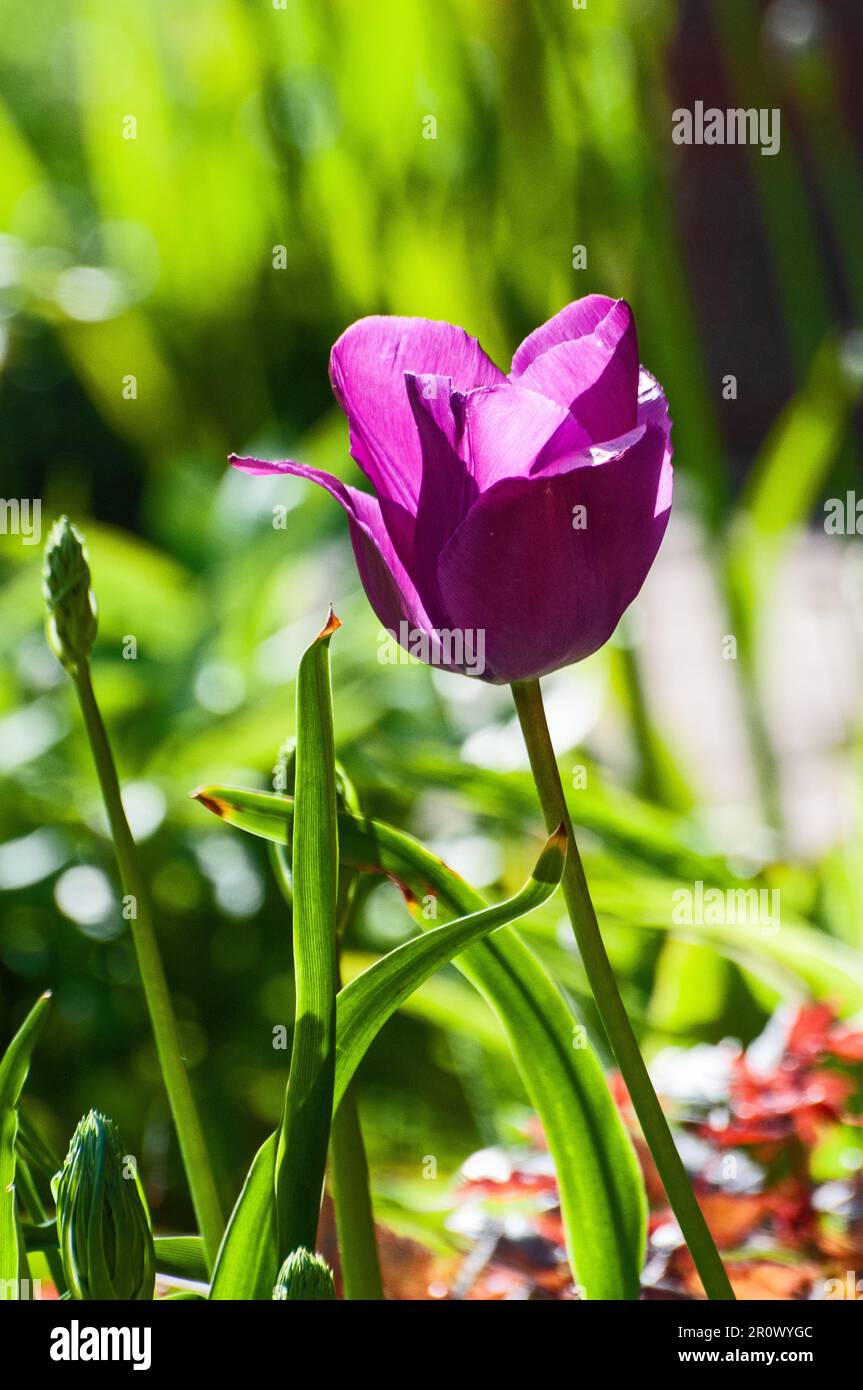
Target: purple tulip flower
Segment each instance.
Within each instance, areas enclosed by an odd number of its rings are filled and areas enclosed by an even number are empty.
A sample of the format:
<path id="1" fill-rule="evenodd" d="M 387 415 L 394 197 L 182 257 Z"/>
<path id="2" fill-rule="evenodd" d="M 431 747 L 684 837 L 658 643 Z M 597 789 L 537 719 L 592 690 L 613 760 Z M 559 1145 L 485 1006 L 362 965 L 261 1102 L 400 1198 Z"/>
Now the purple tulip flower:
<path id="1" fill-rule="evenodd" d="M 520 344 L 507 377 L 463 330 L 441 321 L 382 316 L 359 319 L 338 339 L 331 353 L 330 372 L 334 392 L 349 421 L 351 454 L 372 484 L 374 495 L 347 485 L 327 472 L 291 461 L 271 462 L 231 456 L 233 465 L 250 473 L 290 473 L 310 479 L 328 490 L 346 510 L 360 577 L 377 617 L 403 644 L 432 662 L 498 683 L 535 679 L 589 655 L 605 643 L 644 582 L 665 532 L 672 499 L 671 427 L 662 386 L 640 365 L 634 318 L 627 302 L 593 294 L 567 306 Z M 476 664 L 476 634 L 482 634 L 483 669 Z M 473 664 L 465 658 L 469 635 L 473 635 Z"/>

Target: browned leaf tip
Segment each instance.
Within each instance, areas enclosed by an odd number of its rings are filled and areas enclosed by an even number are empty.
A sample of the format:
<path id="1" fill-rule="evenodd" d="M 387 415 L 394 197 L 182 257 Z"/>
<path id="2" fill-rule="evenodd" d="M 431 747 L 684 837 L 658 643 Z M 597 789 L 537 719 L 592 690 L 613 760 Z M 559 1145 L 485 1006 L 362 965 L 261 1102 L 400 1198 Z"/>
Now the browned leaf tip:
<path id="1" fill-rule="evenodd" d="M 563 849 L 567 846 L 569 837 L 565 822 L 561 821 L 551 835 L 549 843 L 555 843 L 559 848 Z"/>
<path id="2" fill-rule="evenodd" d="M 227 808 L 227 803 L 217 798 L 210 796 L 203 789 L 190 793 L 191 799 L 196 799 L 206 808 L 221 818 L 225 816 Z"/>
<path id="3" fill-rule="evenodd" d="M 342 626 L 341 622 L 336 615 L 332 604 L 330 604 L 327 621 L 325 625 L 318 635 L 317 640 L 323 640 L 331 637 L 336 630 Z"/>

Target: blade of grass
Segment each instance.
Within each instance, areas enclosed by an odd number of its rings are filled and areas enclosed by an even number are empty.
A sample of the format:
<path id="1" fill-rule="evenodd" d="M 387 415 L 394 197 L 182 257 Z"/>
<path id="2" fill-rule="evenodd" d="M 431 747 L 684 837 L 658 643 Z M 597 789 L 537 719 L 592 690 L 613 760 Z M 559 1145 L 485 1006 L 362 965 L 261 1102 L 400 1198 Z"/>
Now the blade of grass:
<path id="1" fill-rule="evenodd" d="M 502 1025 L 527 1093 L 542 1122 L 559 1181 L 565 1238 L 572 1267 L 588 1298 L 638 1298 L 645 1237 L 646 1200 L 639 1166 L 597 1059 L 559 989 L 531 949 L 510 928 L 502 928 L 493 939 L 477 942 L 456 958 L 455 965 L 487 1001 Z M 338 819 L 341 861 L 366 871 L 386 874 L 416 901 L 432 891 L 446 910 L 460 917 L 484 909 L 485 900 L 439 858 L 409 836 L 386 823 L 341 812 Z M 202 804 L 232 825 L 277 843 L 290 843 L 293 803 L 289 797 L 212 785 L 195 794 Z"/>
<path id="2" fill-rule="evenodd" d="M 157 1272 L 186 1279 L 205 1282 L 208 1278 L 207 1262 L 201 1238 L 196 1236 L 158 1237 L 154 1240 Z"/>
<path id="3" fill-rule="evenodd" d="M 56 1235 L 57 1226 L 53 1218 L 53 1201 L 44 1201 L 39 1189 L 38 1179 L 42 1179 L 43 1187 L 50 1191 L 51 1180 L 63 1164 L 59 1156 L 53 1152 L 25 1111 L 18 1108 L 18 1135 L 15 1139 L 22 1182 L 22 1196 L 33 1222 L 48 1222 Z M 45 1253 L 50 1274 L 58 1293 L 63 1294 L 65 1290 L 65 1275 L 60 1254 L 57 1250 L 50 1250 Z"/>
<path id="4" fill-rule="evenodd" d="M 349 1084 L 333 1116 L 331 1136 L 330 1180 L 337 1230 L 344 1296 L 346 1300 L 382 1300 L 383 1292 L 369 1182 L 368 1165 L 361 1127 L 355 1088 Z"/>
<path id="5" fill-rule="evenodd" d="M 336 1225 L 343 1290 L 346 1301 L 380 1301 L 383 1294 L 370 1188 L 368 1165 L 361 1128 L 355 1087 L 349 1085 L 333 1117 L 330 1138 L 330 1182 Z M 355 897 L 353 886 L 357 876 L 355 871 L 340 865 L 340 903 L 346 904 L 337 908 L 337 949 L 339 960 L 338 986 L 341 990 L 341 945 Z M 271 862 L 276 880 L 289 909 L 294 907 L 290 860 L 285 846 L 269 842 Z M 342 772 L 343 786 L 347 782 Z"/>
<path id="6" fill-rule="evenodd" d="M 154 1237 L 157 1273 L 204 1282 L 209 1278 L 206 1255 L 201 1236 L 186 1236 Z M 62 1291 L 65 1287 L 62 1277 L 62 1262 L 59 1256 L 57 1222 L 46 1215 L 35 1220 L 21 1222 L 21 1230 L 27 1251 L 44 1253 L 58 1290 Z M 59 1280 L 54 1272 L 54 1260 L 59 1265 L 61 1273 Z"/>
<path id="7" fill-rule="evenodd" d="M 62 1161 L 43 1138 L 24 1110 L 19 1108 L 16 1146 L 22 1181 L 22 1193 L 31 1219 L 35 1224 L 48 1221 L 56 1237 L 56 1223 L 51 1215 L 53 1204 L 43 1200 L 37 1179 L 41 1178 L 44 1185 L 50 1190 L 51 1181 L 62 1165 Z M 67 1287 L 59 1251 L 50 1249 L 45 1253 L 50 1273 L 59 1294 L 63 1293 Z"/>
<path id="8" fill-rule="evenodd" d="M 277 1131 L 269 1136 L 256 1154 L 232 1213 L 218 1254 L 210 1295 L 210 1300 L 267 1300 L 271 1298 L 279 1266 L 275 1195 L 275 1165 L 279 1136 Z"/>
<path id="9" fill-rule="evenodd" d="M 25 1157 L 32 1170 L 38 1173 L 49 1184 L 62 1165 L 62 1160 L 45 1140 L 25 1110 L 19 1110 L 18 1143 L 19 1150 Z"/>
<path id="10" fill-rule="evenodd" d="M 16 1159 L 16 1184 L 27 1212 L 34 1223 L 48 1222 L 53 1228 L 56 1236 L 56 1222 L 50 1217 L 48 1207 L 41 1197 L 35 1177 L 22 1153 L 19 1144 Z M 55 1242 L 54 1246 L 46 1249 L 46 1260 L 52 1280 L 59 1294 L 64 1293 L 67 1287 L 61 1258 Z M 28 1251 L 31 1247 L 25 1236 L 25 1247 Z"/>
<path id="11" fill-rule="evenodd" d="M 10 1042 L 0 1063 L 0 1299 L 12 1299 L 19 1294 L 18 1281 L 27 1272 L 22 1257 L 23 1244 L 19 1230 L 16 1206 L 16 1140 L 18 1129 L 18 1103 L 28 1073 L 32 1051 L 45 1023 L 50 996 L 47 992 L 39 998 Z"/>
<path id="12" fill-rule="evenodd" d="M 154 1237 L 157 1273 L 204 1282 L 208 1279 L 208 1266 L 201 1236 L 182 1236 Z M 58 1236 L 56 1219 L 45 1218 L 38 1221 L 21 1222 L 21 1228 L 28 1251 L 45 1253 L 48 1258 L 58 1252 Z"/>
<path id="13" fill-rule="evenodd" d="M 330 1133 L 335 1062 L 337 970 L 336 911 L 338 892 L 338 842 L 334 740 L 330 685 L 329 642 L 340 623 L 331 610 L 326 625 L 302 657 L 297 675 L 295 805 L 292 857 L 293 942 L 296 1008 L 290 1067 L 276 1156 L 275 1183 L 280 1264 L 297 1247 L 315 1249 Z"/>
<path id="14" fill-rule="evenodd" d="M 315 1249 L 330 1132 L 335 1064 L 335 1002 L 337 989 L 336 920 L 338 857 L 335 764 L 329 668 L 329 640 L 340 624 L 331 609 L 327 624 L 304 654 L 298 669 L 295 768 L 296 814 L 292 819 L 292 864 L 290 884 L 284 884 L 293 908 L 293 944 L 296 1002 L 291 1060 L 280 1128 L 258 1150 L 232 1214 L 219 1254 L 210 1295 L 213 1300 L 269 1300 L 282 1260 L 299 1246 Z"/>

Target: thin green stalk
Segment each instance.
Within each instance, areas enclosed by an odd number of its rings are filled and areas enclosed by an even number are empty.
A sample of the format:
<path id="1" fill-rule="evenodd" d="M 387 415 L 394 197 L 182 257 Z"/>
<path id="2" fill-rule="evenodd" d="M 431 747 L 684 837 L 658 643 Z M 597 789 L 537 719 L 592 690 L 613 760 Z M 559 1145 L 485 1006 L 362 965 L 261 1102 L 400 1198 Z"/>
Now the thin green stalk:
<path id="1" fill-rule="evenodd" d="M 546 825 L 550 832 L 563 821 L 569 836 L 569 849 L 563 879 L 563 888 L 574 934 L 602 1021 L 665 1190 L 708 1297 L 714 1300 L 734 1300 L 733 1290 L 686 1173 L 650 1078 L 618 989 L 617 983 L 602 939 L 578 849 L 547 724 L 539 681 L 513 682 L 512 691 Z"/>
<path id="2" fill-rule="evenodd" d="M 134 915 L 131 919 L 131 932 L 165 1086 L 178 1138 L 193 1204 L 210 1271 L 214 1265 L 224 1227 L 220 1203 L 182 1052 L 177 1025 L 153 925 L 148 895 L 131 832 L 123 809 L 118 778 L 108 738 L 94 694 L 87 661 L 82 659 L 72 673 L 106 808 L 124 893 L 132 899 Z"/>
<path id="3" fill-rule="evenodd" d="M 330 1149 L 330 1180 L 334 1206 L 344 1293 L 346 1300 L 381 1300 L 383 1295 L 372 1205 L 369 1188 L 369 1172 L 359 1117 L 355 1089 L 353 1082 L 348 1088 L 333 1118 Z"/>

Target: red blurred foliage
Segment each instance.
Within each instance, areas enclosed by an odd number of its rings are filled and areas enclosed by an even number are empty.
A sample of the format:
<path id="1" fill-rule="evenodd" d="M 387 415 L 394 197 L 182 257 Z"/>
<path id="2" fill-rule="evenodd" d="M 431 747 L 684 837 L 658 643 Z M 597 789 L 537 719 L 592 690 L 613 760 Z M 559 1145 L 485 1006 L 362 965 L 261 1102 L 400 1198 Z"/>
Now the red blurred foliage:
<path id="1" fill-rule="evenodd" d="M 751 1067 L 745 1053 L 735 1060 L 729 1096 L 731 1118 L 726 1126 L 706 1125 L 704 1133 L 715 1143 L 723 1147 L 739 1147 L 751 1145 L 781 1146 L 795 1134 L 807 1149 L 816 1146 L 825 1127 L 841 1122 L 858 1123 L 857 1118 L 846 1109 L 846 1102 L 858 1092 L 856 1077 L 828 1065 L 835 1059 L 854 1062 L 863 1059 L 863 1034 L 838 1026 L 828 1005 L 814 1003 L 800 1008 L 789 1031 L 786 1047 L 778 1066 L 764 1075 Z"/>
<path id="2" fill-rule="evenodd" d="M 847 1176 L 819 1183 L 812 1172 L 813 1149 L 843 1126 L 860 1126 L 863 1099 L 863 1033 L 840 1023 L 827 1003 L 802 1005 L 792 1016 L 773 1020 L 766 1036 L 748 1050 L 708 1049 L 728 1071 L 722 1097 L 676 1093 L 668 1108 L 699 1200 L 740 1299 L 792 1299 L 853 1297 L 863 1265 L 863 1182 L 852 1161 Z M 579 1297 L 565 1258 L 556 1183 L 540 1128 L 534 1120 L 528 1127 L 525 1148 L 513 1153 L 497 1150 L 473 1156 L 455 1195 L 456 1227 L 469 1235 L 469 1250 L 459 1261 L 432 1260 L 417 1247 L 418 1280 L 405 1278 L 405 1260 L 394 1261 L 400 1277 L 387 1279 L 390 1297 L 484 1300 L 570 1299 Z M 693 1298 L 704 1294 L 637 1125 L 628 1096 L 619 1076 L 612 1077 L 612 1090 L 640 1158 L 650 1204 L 648 1254 L 643 1284 L 644 1298 Z"/>

